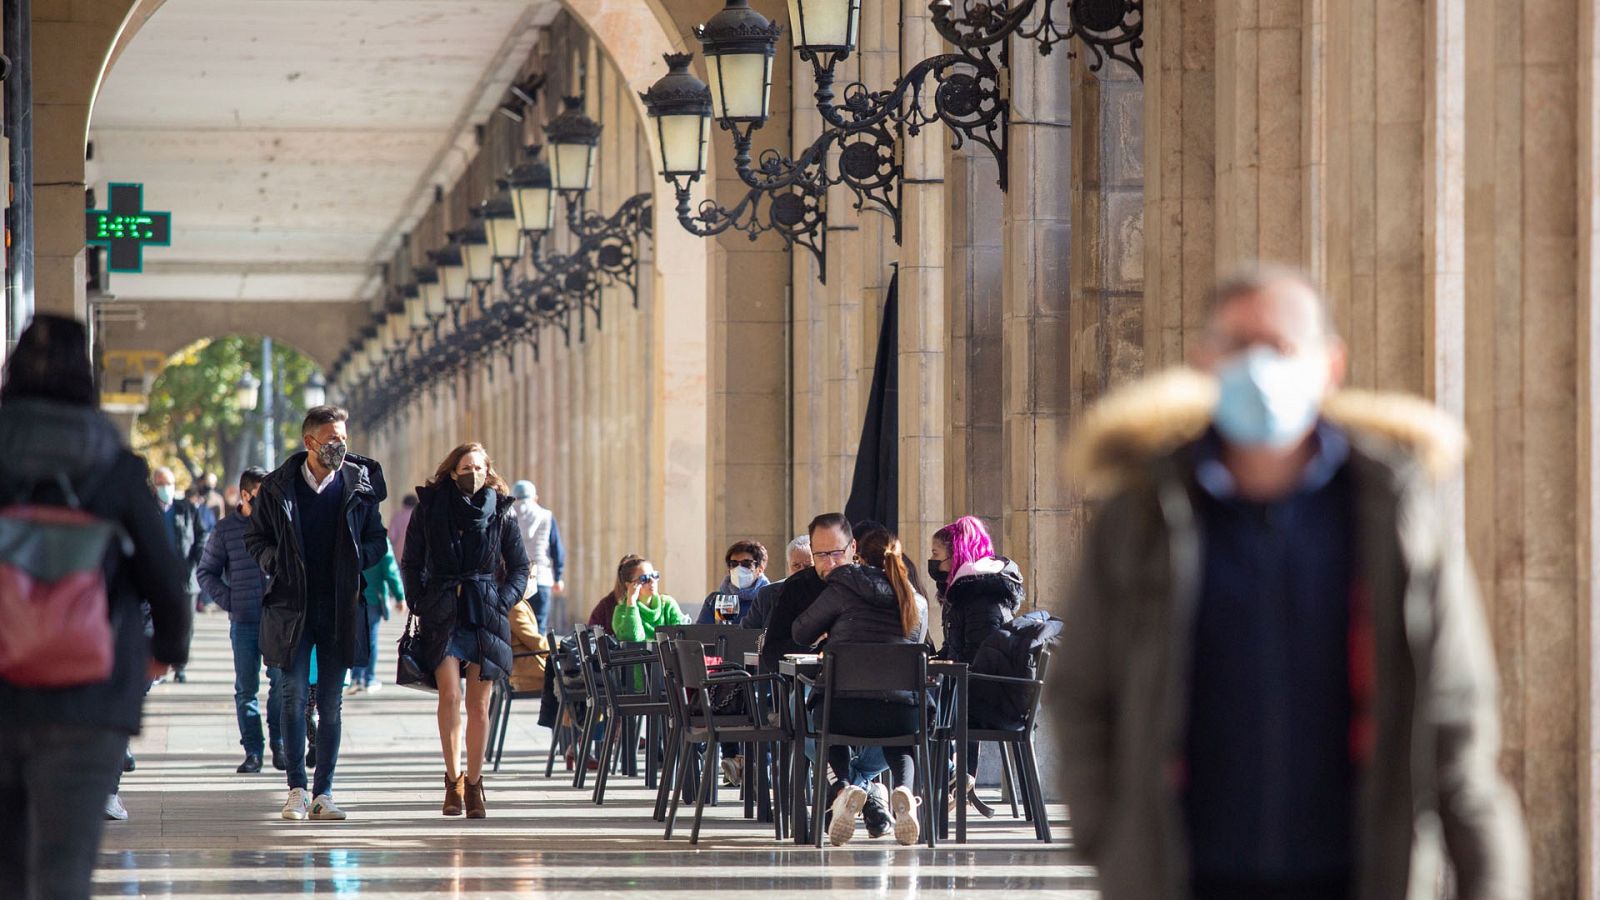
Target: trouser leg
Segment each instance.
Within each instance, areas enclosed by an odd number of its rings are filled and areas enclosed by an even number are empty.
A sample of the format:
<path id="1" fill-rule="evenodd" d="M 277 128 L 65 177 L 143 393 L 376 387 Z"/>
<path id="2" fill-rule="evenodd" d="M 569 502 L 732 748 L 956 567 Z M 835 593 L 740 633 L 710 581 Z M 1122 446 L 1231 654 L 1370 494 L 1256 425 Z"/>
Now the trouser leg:
<path id="1" fill-rule="evenodd" d="M 128 739 L 127 734 L 110 729 L 75 726 L 47 726 L 34 730 L 34 746 L 23 761 L 22 776 L 26 784 L 26 799 L 22 808 L 8 810 L 8 815 L 26 818 L 30 833 L 25 851 L 30 885 L 25 896 L 47 900 L 88 897 L 103 829 L 106 798 L 116 785 Z"/>
<path id="2" fill-rule="evenodd" d="M 261 664 L 259 648 L 259 625 L 252 623 L 231 623 L 230 630 L 235 675 L 234 698 L 241 745 L 247 754 L 263 755 L 264 743 L 261 712 L 258 699 Z"/>
<path id="3" fill-rule="evenodd" d="M 321 687 L 317 693 L 317 705 L 318 720 L 316 736 L 317 765 L 314 778 L 314 795 L 331 794 L 333 776 L 340 748 L 342 733 L 341 713 L 342 707 L 342 693 L 341 688 L 347 669 L 331 646 L 318 645 L 319 683 Z"/>
<path id="4" fill-rule="evenodd" d="M 307 725 L 304 711 L 309 690 L 311 640 L 303 638 L 294 653 L 289 667 L 281 671 L 281 702 L 278 707 L 281 718 L 281 730 L 287 766 L 287 784 L 290 789 L 308 787 L 305 763 Z"/>

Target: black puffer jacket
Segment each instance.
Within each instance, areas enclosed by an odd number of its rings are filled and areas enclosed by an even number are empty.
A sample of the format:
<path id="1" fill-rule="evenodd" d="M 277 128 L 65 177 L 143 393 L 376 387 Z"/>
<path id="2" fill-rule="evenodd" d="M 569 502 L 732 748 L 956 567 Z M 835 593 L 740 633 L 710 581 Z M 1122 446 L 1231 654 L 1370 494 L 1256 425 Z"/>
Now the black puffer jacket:
<path id="1" fill-rule="evenodd" d="M 779 588 L 765 612 L 766 622 L 760 644 L 760 663 L 763 672 L 776 672 L 779 661 L 785 654 L 809 651 L 815 642 L 797 643 L 792 636 L 792 627 L 796 619 L 814 604 L 827 587 L 827 583 L 819 576 L 814 567 L 808 567 L 776 584 L 769 585 L 761 591 L 763 595 L 774 588 Z"/>
<path id="2" fill-rule="evenodd" d="M 926 632 L 926 602 L 919 594 L 917 599 L 922 619 L 910 636 L 905 633 L 900 620 L 898 601 L 887 576 L 882 569 L 863 565 L 847 565 L 835 570 L 826 580 L 826 588 L 814 603 L 801 613 L 792 626 L 792 638 L 801 645 L 812 646 L 826 633 L 829 643 L 921 643 Z"/>
<path id="3" fill-rule="evenodd" d="M 106 560 L 107 601 L 113 626 L 114 660 L 111 678 L 97 684 L 60 689 L 28 689 L 0 682 L 0 733 L 23 726 L 62 724 L 110 728 L 137 734 L 147 682 L 146 666 L 151 657 L 175 667 L 187 663 L 193 609 L 184 590 L 188 574 L 168 535 L 163 517 L 149 487 L 147 463 L 126 448 L 115 426 L 96 409 L 38 400 L 14 400 L 0 407 L 0 505 L 28 501 L 61 506 L 66 500 L 54 483 L 56 473 L 65 474 L 86 511 L 121 526 L 132 541 L 130 557 L 114 549 Z M 148 604 L 153 635 L 147 639 L 140 600 Z M 27 498 L 20 495 L 29 485 L 36 485 Z"/>
<path id="4" fill-rule="evenodd" d="M 262 602 L 259 648 L 268 667 L 289 668 L 306 624 L 306 586 L 294 480 L 301 479 L 307 452 L 298 451 L 266 477 L 252 506 L 244 543 L 269 581 Z M 371 459 L 349 453 L 342 468 L 344 513 L 335 550 L 334 636 L 343 664 L 363 667 L 370 661 L 370 619 L 381 614 L 364 600 L 362 572 L 383 559 L 388 550 L 387 536 L 377 508 L 387 495 L 381 467 Z"/>
<path id="5" fill-rule="evenodd" d="M 406 597 L 419 621 L 420 656 L 430 671 L 442 662 L 457 621 L 457 593 L 462 592 L 468 602 L 477 603 L 478 637 L 481 656 L 480 679 L 493 682 L 510 674 L 513 660 L 508 612 L 522 597 L 529 573 L 529 559 L 514 516 L 511 496 L 497 494 L 495 512 L 487 527 L 477 559 L 463 559 L 450 522 L 449 501 L 458 489 L 450 482 L 416 488 L 418 503 L 407 529 L 402 568 Z"/>
<path id="6" fill-rule="evenodd" d="M 1009 559 L 995 558 L 1002 566 L 999 571 L 970 575 L 957 580 L 948 587 L 944 600 L 942 617 L 944 644 L 937 655 L 943 659 L 971 663 L 985 640 L 1000 629 L 1021 604 L 1024 596 L 1023 580 L 1019 568 Z"/>

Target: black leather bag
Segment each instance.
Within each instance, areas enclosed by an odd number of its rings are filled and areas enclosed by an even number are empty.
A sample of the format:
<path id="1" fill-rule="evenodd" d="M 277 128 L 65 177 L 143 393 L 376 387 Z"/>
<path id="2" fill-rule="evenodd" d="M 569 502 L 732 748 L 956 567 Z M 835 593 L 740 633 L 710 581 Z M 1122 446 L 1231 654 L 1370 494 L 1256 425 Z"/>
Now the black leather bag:
<path id="1" fill-rule="evenodd" d="M 420 655 L 420 640 L 417 630 L 417 617 L 409 613 L 406 628 L 398 643 L 396 684 L 427 692 L 436 693 L 438 689 L 434 672 L 427 669 Z"/>

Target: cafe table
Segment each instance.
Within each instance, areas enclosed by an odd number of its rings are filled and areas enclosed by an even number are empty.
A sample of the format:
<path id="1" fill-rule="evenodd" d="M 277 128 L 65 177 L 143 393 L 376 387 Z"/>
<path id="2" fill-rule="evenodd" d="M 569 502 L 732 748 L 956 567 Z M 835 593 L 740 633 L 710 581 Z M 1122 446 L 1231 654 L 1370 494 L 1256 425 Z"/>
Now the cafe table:
<path id="1" fill-rule="evenodd" d="M 777 673 L 790 682 L 791 720 L 797 730 L 794 751 L 790 754 L 791 830 L 796 844 L 809 843 L 810 816 L 806 814 L 810 780 L 805 777 L 806 759 L 803 748 L 805 715 L 804 692 L 798 683 L 801 678 L 814 681 L 822 671 L 821 656 L 813 654 L 792 654 L 781 658 Z M 956 788 L 958 797 L 965 798 L 969 791 L 968 768 L 968 666 L 964 663 L 930 658 L 928 665 L 929 674 L 947 680 L 955 687 L 952 692 L 955 708 L 952 715 L 956 748 Z M 941 826 L 941 836 L 947 836 L 948 808 L 941 798 L 929 798 L 927 802 L 935 803 L 933 820 Z M 955 804 L 956 843 L 966 843 L 966 802 Z M 759 669 L 759 654 L 746 654 L 744 662 L 751 671 Z M 940 784 L 940 778 L 930 778 L 932 784 Z M 817 764 L 827 765 L 820 759 Z"/>

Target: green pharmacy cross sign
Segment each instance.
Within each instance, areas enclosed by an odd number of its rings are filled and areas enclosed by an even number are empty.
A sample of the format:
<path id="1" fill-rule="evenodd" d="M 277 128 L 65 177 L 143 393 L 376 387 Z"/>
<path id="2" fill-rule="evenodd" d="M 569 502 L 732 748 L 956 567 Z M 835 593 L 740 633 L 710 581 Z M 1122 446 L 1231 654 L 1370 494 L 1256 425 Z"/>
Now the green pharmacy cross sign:
<path id="1" fill-rule="evenodd" d="M 143 184 L 113 183 L 109 185 L 110 202 L 108 210 L 86 210 L 86 240 L 88 244 L 106 246 L 109 251 L 109 272 L 139 273 L 143 267 L 142 249 L 146 246 L 169 246 L 171 242 L 171 212 L 152 212 L 143 210 Z"/>

